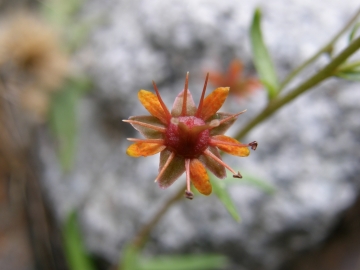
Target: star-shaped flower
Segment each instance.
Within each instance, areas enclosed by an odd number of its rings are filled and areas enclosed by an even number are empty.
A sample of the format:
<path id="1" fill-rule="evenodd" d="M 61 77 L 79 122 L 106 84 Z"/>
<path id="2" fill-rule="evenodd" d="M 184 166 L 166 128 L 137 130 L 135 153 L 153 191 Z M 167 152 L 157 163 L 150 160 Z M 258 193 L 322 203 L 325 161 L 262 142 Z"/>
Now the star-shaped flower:
<path id="1" fill-rule="evenodd" d="M 247 144 L 243 144 L 234 139 L 224 135 L 226 131 L 244 111 L 235 114 L 217 113 L 223 104 L 229 93 L 229 87 L 220 87 L 214 90 L 211 94 L 204 98 L 209 75 L 207 74 L 199 105 L 196 107 L 188 87 L 188 74 L 187 72 L 184 89 L 176 98 L 171 111 L 168 110 L 160 95 L 155 82 L 153 84 L 156 94 L 145 90 L 139 90 L 138 99 L 151 115 L 139 116 L 132 116 L 127 120 L 122 120 L 129 123 L 137 130 L 144 135 L 146 139 L 128 138 L 133 144 L 128 147 L 127 154 L 133 157 L 150 156 L 160 152 L 160 162 L 159 173 L 156 179 L 162 189 L 169 186 L 185 172 L 187 185 L 185 193 L 187 198 L 192 199 L 193 195 L 190 189 L 191 182 L 201 194 L 208 195 L 213 191 L 206 168 L 219 178 L 224 178 L 226 175 L 225 168 L 231 172 L 235 178 L 242 178 L 240 172 L 236 172 L 228 165 L 222 161 L 219 150 L 241 157 L 249 156 L 249 147 L 255 150 L 257 146 L 257 141 Z"/>
<path id="2" fill-rule="evenodd" d="M 243 72 L 244 67 L 241 61 L 235 58 L 230 64 L 226 73 L 223 74 L 219 72 L 212 73 L 209 79 L 211 84 L 217 87 L 218 86 L 226 85 L 230 87 L 230 93 L 240 98 L 245 98 L 253 93 L 253 92 L 261 87 L 261 83 L 257 78 L 251 77 L 244 77 Z"/>

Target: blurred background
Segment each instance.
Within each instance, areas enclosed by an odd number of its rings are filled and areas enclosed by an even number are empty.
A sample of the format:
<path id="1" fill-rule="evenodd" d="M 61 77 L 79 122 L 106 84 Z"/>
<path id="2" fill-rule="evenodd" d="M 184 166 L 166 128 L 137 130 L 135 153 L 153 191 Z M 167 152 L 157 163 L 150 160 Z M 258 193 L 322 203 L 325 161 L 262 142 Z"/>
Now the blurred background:
<path id="1" fill-rule="evenodd" d="M 248 121 L 256 116 L 267 103 L 267 94 L 259 82 L 253 62 L 249 34 L 252 17 L 256 7 L 262 9 L 262 31 L 280 81 L 332 38 L 348 21 L 360 7 L 359 2 L 354 0 L 303 1 L 295 0 L 252 1 L 212 0 L 137 1 L 114 0 L 2 0 L 0 4 L 0 269 L 115 269 L 119 259 L 124 258 L 124 248 L 137 232 L 184 183 L 184 175 L 169 189 L 161 190 L 154 181 L 158 171 L 158 156 L 134 159 L 126 155 L 127 137 L 140 137 L 131 126 L 121 121 L 132 115 L 148 114 L 137 99 L 138 89 L 152 90 L 152 79 L 156 82 L 166 105 L 170 107 L 177 94 L 182 90 L 186 72 L 190 72 L 189 88 L 198 103 L 206 73 L 210 72 L 209 92 L 219 86 L 231 86 L 230 96 L 220 111 L 235 113 L 247 109 L 228 132 L 232 136 Z M 219 266 L 192 269 L 299 269 L 353 270 L 360 269 L 360 166 L 359 83 L 336 79 L 330 79 L 283 108 L 248 134 L 243 142 L 258 141 L 259 148 L 246 159 L 224 156 L 225 160 L 244 175 L 244 180 L 226 187 L 241 218 L 240 222 L 235 221 L 215 194 L 208 197 L 197 194 L 193 201 L 183 200 L 172 206 L 152 232 L 143 251 L 148 258 L 166 255 L 189 255 L 214 254 L 223 256 L 227 261 Z M 317 70 L 329 60 L 325 55 L 290 85 L 286 91 Z M 79 250 L 87 255 L 84 264 L 73 263 Z M 347 45 L 346 34 L 334 49 L 335 54 Z M 184 269 L 173 266 L 165 269 Z"/>

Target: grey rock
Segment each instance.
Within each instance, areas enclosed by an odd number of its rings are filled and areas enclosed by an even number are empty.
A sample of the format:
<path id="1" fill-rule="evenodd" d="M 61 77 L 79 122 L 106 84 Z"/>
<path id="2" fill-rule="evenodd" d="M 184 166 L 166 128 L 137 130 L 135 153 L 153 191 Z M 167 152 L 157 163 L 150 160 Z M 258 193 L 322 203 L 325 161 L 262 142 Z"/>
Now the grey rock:
<path id="1" fill-rule="evenodd" d="M 106 16 L 106 22 L 95 29 L 90 42 L 77 56 L 79 62 L 91 75 L 97 85 L 94 94 L 83 99 L 80 108 L 78 151 L 76 164 L 73 173 L 64 175 L 60 170 L 52 142 L 44 135 L 41 154 L 45 169 L 44 185 L 61 221 L 72 208 L 79 211 L 87 245 L 90 250 L 114 262 L 118 259 L 121 249 L 166 200 L 183 185 L 184 176 L 167 190 L 161 190 L 153 181 L 157 174 L 158 156 L 135 159 L 126 156 L 126 137 L 140 136 L 120 120 L 132 115 L 147 114 L 137 99 L 137 89 L 152 89 L 151 81 L 155 79 L 168 107 L 182 88 L 186 71 L 190 71 L 190 87 L 195 99 L 199 99 L 205 72 L 209 69 L 220 68 L 235 57 L 241 58 L 251 70 L 251 54 L 248 32 L 254 7 L 261 6 L 263 13 L 263 28 L 266 41 L 281 78 L 320 48 L 342 27 L 358 7 L 358 1 L 330 0 L 325 3 L 309 1 L 214 1 L 139 1 L 91 0 L 84 8 L 85 16 Z M 360 93 L 356 84 L 332 79 L 294 101 L 248 134 L 245 141 L 257 140 L 260 147 L 247 158 L 240 159 L 226 156 L 225 160 L 230 164 L 275 186 L 276 194 L 268 195 L 254 187 L 240 184 L 232 187 L 230 192 L 242 218 L 242 223 L 235 223 L 215 195 L 208 197 L 198 196 L 192 201 L 183 201 L 172 207 L 154 230 L 145 251 L 150 255 L 181 252 L 211 253 L 216 252 L 230 256 L 232 263 L 229 269 L 275 269 L 298 252 L 319 243 L 334 225 L 339 214 L 351 204 L 359 191 L 360 129 L 358 122 Z M 234 134 L 238 128 L 260 111 L 266 100 L 265 92 L 259 92 L 245 102 L 228 101 L 223 110 L 234 112 L 247 108 L 247 113 L 241 117 L 229 133 Z M 322 59 L 318 67 L 327 59 Z"/>

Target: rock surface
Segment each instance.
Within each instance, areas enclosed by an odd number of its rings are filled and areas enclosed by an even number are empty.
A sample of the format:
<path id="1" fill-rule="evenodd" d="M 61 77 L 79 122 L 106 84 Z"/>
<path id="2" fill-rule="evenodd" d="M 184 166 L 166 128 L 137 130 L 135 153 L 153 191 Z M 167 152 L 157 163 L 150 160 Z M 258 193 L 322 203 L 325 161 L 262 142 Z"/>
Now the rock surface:
<path id="1" fill-rule="evenodd" d="M 73 207 L 79 211 L 87 245 L 90 250 L 115 262 L 122 247 L 152 215 L 183 183 L 184 176 L 167 190 L 161 190 L 153 181 L 157 174 L 158 156 L 135 159 L 126 156 L 125 149 L 129 144 L 124 138 L 140 136 L 121 120 L 133 115 L 147 114 L 137 99 L 137 92 L 140 88 L 152 90 L 151 81 L 156 80 L 166 104 L 171 105 L 174 98 L 182 88 L 186 71 L 190 71 L 190 87 L 195 99 L 199 100 L 205 71 L 223 68 L 232 58 L 239 57 L 251 70 L 251 54 L 248 32 L 254 8 L 260 6 L 263 12 L 263 30 L 269 49 L 281 78 L 320 48 L 344 25 L 358 7 L 357 1 L 330 0 L 325 4 L 308 1 L 207 1 L 139 1 L 91 0 L 84 8 L 85 16 L 106 16 L 106 21 L 95 30 L 89 43 L 78 56 L 78 61 L 90 73 L 96 84 L 96 90 L 83 100 L 80 109 L 78 151 L 75 168 L 72 173 L 64 175 L 57 164 L 54 146 L 45 134 L 42 139 L 41 154 L 45 166 L 44 185 L 61 221 Z M 245 185 L 232 186 L 230 192 L 242 218 L 241 224 L 234 222 L 215 195 L 208 197 L 198 196 L 192 201 L 183 201 L 172 208 L 157 226 L 146 249 L 149 254 L 184 252 L 216 252 L 230 256 L 232 263 L 228 269 L 276 269 L 297 252 L 314 245 L 324 238 L 342 211 L 351 205 L 359 191 L 360 129 L 358 122 L 360 93 L 356 84 L 335 80 L 330 80 L 285 107 L 250 133 L 244 141 L 258 140 L 259 148 L 246 159 L 225 157 L 228 162 L 242 171 L 268 182 L 276 187 L 275 195 L 267 195 L 254 187 Z M 229 133 L 233 133 L 243 124 L 257 114 L 265 104 L 266 94 L 260 91 L 245 102 L 239 103 L 234 99 L 227 102 L 222 110 L 236 112 L 248 108 L 247 113 L 240 118 Z"/>

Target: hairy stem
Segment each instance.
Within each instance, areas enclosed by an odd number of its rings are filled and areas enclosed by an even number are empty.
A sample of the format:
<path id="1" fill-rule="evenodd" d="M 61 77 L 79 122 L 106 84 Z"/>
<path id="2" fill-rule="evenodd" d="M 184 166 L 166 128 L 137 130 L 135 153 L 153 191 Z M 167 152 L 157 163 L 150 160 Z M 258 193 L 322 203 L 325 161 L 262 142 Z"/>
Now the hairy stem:
<path id="1" fill-rule="evenodd" d="M 346 48 L 336 57 L 328 64 L 317 73 L 291 91 L 287 94 L 283 96 L 278 97 L 270 101 L 265 109 L 252 120 L 236 135 L 236 139 L 240 140 L 253 128 L 257 125 L 271 116 L 275 112 L 283 106 L 291 101 L 304 92 L 328 78 L 332 76 L 338 67 L 349 57 L 357 51 L 360 47 L 360 37 L 358 37 Z"/>
<path id="2" fill-rule="evenodd" d="M 332 40 L 323 47 L 316 53 L 302 64 L 290 73 L 284 80 L 281 84 L 279 92 L 280 91 L 286 87 L 291 80 L 310 64 L 314 62 L 318 57 L 324 53 L 329 52 L 333 49 L 332 48 L 337 41 L 353 24 L 356 21 L 360 14 L 360 8 L 356 13 L 342 29 L 336 34 Z"/>

